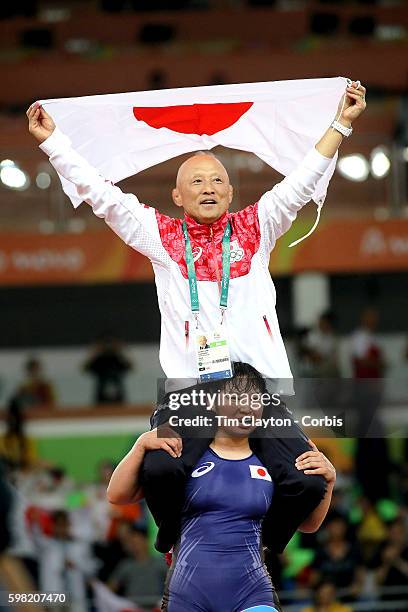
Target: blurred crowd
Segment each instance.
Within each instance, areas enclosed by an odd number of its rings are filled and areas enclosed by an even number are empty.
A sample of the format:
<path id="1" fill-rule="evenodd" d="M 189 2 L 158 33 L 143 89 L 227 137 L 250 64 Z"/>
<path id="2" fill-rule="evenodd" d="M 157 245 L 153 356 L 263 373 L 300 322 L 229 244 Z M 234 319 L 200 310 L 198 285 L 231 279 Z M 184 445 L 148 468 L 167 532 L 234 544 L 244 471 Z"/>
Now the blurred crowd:
<path id="1" fill-rule="evenodd" d="M 93 379 L 93 394 L 89 399 L 89 403 L 98 404 L 123 404 L 127 402 L 125 383 L 125 377 L 135 367 L 126 355 L 120 341 L 112 335 L 103 335 L 98 340 L 86 359 L 78 369 Z M 26 409 L 37 407 L 53 409 L 58 403 L 55 383 L 47 378 L 44 371 L 44 367 L 39 357 L 29 357 L 24 365 L 23 378 L 14 391 L 8 401 L 9 412 L 22 412 Z"/>
<path id="2" fill-rule="evenodd" d="M 328 311 L 321 314 L 314 327 L 298 329 L 296 347 L 297 351 L 295 367 L 299 376 L 314 378 L 341 378 L 341 371 L 339 349 L 339 335 L 336 329 L 336 317 L 332 312 Z M 349 341 L 349 357 L 353 377 L 359 379 L 379 379 L 385 376 L 387 371 L 387 365 L 380 339 L 378 337 L 379 313 L 374 307 L 368 307 L 360 314 L 360 323 L 350 336 Z M 408 337 L 405 349 L 402 360 L 408 362 Z"/>
<path id="3" fill-rule="evenodd" d="M 11 486 L 13 500 L 8 519 L 9 532 L 4 553 L 19 561 L 32 586 L 32 591 L 65 593 L 71 611 L 80 612 L 95 610 L 119 610 L 125 608 L 133 611 L 158 610 L 167 567 L 164 558 L 151 552 L 148 516 L 143 504 L 134 504 L 127 506 L 113 506 L 106 500 L 106 488 L 115 466 L 108 460 L 100 464 L 95 482 L 84 485 L 76 482 L 62 469 L 37 459 L 34 463 L 7 466 L 8 480 Z"/>

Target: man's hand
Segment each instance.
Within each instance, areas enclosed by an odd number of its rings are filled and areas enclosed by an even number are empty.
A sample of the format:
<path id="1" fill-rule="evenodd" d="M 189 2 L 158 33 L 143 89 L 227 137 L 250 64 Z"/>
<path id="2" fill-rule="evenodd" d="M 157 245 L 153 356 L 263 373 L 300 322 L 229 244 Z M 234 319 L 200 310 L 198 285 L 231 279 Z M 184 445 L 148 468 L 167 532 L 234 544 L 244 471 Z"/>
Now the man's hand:
<path id="1" fill-rule="evenodd" d="M 347 86 L 347 90 L 340 100 L 336 115 L 336 119 L 347 127 L 350 127 L 353 121 L 357 119 L 366 108 L 365 93 L 366 95 L 366 88 L 354 80 L 350 86 Z M 344 100 L 344 106 L 342 105 Z"/>
<path id="2" fill-rule="evenodd" d="M 135 446 L 142 448 L 146 452 L 152 450 L 157 450 L 161 449 L 167 451 L 172 457 L 177 458 L 181 456 L 182 450 L 182 439 L 175 431 L 168 427 L 160 426 L 160 437 L 158 437 L 158 428 L 152 430 L 148 432 L 143 433 L 138 439 Z M 166 436 L 168 429 L 168 437 L 161 437 Z"/>
<path id="3" fill-rule="evenodd" d="M 52 118 L 37 101 L 28 108 L 26 113 L 29 123 L 29 131 L 37 140 L 40 144 L 46 140 L 53 132 L 56 126 Z"/>
<path id="4" fill-rule="evenodd" d="M 334 484 L 336 477 L 336 471 L 334 467 L 324 454 L 320 452 L 314 443 L 309 439 L 309 443 L 313 450 L 305 452 L 296 459 L 295 465 L 298 470 L 303 470 L 305 474 L 321 474 L 329 484 Z"/>

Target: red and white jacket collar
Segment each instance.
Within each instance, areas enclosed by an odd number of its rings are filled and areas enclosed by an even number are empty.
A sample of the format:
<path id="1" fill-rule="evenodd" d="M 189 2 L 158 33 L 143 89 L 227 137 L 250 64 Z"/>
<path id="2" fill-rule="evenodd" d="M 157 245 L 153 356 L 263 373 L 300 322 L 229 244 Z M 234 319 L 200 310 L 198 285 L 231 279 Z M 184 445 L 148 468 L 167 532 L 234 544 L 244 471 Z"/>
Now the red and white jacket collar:
<path id="1" fill-rule="evenodd" d="M 184 216 L 189 234 L 190 238 L 199 241 L 213 238 L 215 241 L 222 240 L 227 223 L 230 217 L 230 213 L 227 211 L 218 219 L 210 224 L 199 223 L 186 214 Z"/>

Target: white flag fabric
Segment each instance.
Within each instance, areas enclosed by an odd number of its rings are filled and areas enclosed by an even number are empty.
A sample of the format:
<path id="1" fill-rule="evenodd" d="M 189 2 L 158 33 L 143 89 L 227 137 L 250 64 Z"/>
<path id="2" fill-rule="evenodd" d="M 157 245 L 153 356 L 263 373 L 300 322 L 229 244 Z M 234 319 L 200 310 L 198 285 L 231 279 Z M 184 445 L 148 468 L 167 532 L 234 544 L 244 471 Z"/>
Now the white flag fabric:
<path id="1" fill-rule="evenodd" d="M 343 77 L 323 78 L 198 87 L 44 100 L 39 101 L 53 118 L 60 130 L 70 138 L 74 149 L 96 168 L 103 177 L 115 183 L 159 163 L 182 154 L 203 149 L 211 149 L 218 145 L 253 153 L 284 176 L 290 173 L 319 139 L 334 119 L 339 102 L 346 89 L 347 79 Z M 318 183 L 313 198 L 320 207 L 325 197 L 329 181 L 335 169 L 337 155 Z M 82 201 L 75 186 L 60 176 L 63 188 L 76 208 Z"/>

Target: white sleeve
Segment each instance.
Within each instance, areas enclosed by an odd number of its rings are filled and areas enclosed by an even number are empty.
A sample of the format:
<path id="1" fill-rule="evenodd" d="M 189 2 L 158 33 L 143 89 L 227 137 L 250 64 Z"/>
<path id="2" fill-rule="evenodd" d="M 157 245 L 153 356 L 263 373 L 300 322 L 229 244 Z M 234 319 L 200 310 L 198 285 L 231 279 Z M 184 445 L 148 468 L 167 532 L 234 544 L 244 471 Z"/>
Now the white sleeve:
<path id="1" fill-rule="evenodd" d="M 79 154 L 72 148 L 70 139 L 57 128 L 39 147 L 49 156 L 50 162 L 58 173 L 66 179 L 74 184 L 83 200 L 91 206 L 96 216 L 103 218 L 109 227 L 128 245 L 148 257 L 155 263 L 161 265 L 169 263 L 170 257 L 161 242 L 154 209 L 141 204 L 135 195 L 123 193 L 121 189 L 106 180 Z"/>
<path id="2" fill-rule="evenodd" d="M 299 210 L 311 200 L 317 183 L 333 160 L 323 156 L 313 147 L 298 166 L 288 175 L 260 198 L 258 205 L 258 212 L 261 235 L 261 243 L 268 257 L 274 246 L 277 239 L 287 231 L 296 217 Z"/>

